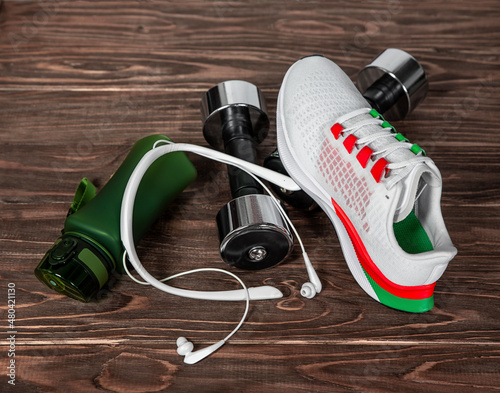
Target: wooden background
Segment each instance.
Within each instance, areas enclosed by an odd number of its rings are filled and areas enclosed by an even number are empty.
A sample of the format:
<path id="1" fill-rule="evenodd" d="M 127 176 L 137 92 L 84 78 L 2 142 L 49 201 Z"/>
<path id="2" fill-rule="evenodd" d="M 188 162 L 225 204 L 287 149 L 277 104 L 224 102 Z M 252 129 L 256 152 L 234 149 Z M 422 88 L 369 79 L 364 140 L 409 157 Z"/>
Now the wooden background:
<path id="1" fill-rule="evenodd" d="M 324 392 L 497 392 L 500 388 L 500 196 L 500 89 L 500 6 L 497 0 L 422 1 L 406 2 L 395 0 L 322 2 L 318 1 L 120 1 L 90 2 L 46 0 L 42 1 L 5 1 L 0 12 L 0 251 L 1 364 L 0 391 L 33 392 Z M 234 328 L 243 310 L 242 304 L 197 301 L 170 296 L 121 278 L 99 303 L 82 304 L 52 292 L 37 281 L 32 271 L 59 234 L 76 185 L 84 175 L 102 187 L 136 140 L 151 133 L 165 133 L 177 141 L 206 145 L 201 132 L 200 99 L 203 92 L 222 80 L 243 79 L 259 85 L 266 97 L 273 130 L 258 149 L 261 161 L 275 146 L 275 104 L 282 77 L 293 62 L 306 54 L 321 53 L 337 62 L 353 79 L 358 70 L 388 46 L 407 50 L 420 60 L 429 75 L 430 95 L 409 118 L 394 124 L 409 138 L 427 150 L 442 172 L 444 184 L 442 207 L 447 226 L 459 253 L 436 286 L 435 309 L 422 315 L 394 311 L 371 300 L 356 283 L 349 272 L 330 222 L 322 212 L 289 212 L 303 238 L 325 288 L 314 300 L 303 300 L 298 291 L 306 276 L 298 247 L 283 265 L 262 272 L 237 272 L 248 285 L 272 284 L 290 293 L 284 300 L 253 302 L 247 322 L 225 347 L 196 366 L 185 365 L 176 352 L 175 338 L 185 334 L 199 349 L 221 339 Z M 198 267 L 224 267 L 218 256 L 214 216 L 230 198 L 225 167 L 193 156 L 200 175 L 153 228 L 139 248 L 147 267 L 158 276 Z M 17 285 L 16 386 L 7 385 L 7 283 Z M 192 288 L 236 289 L 234 281 L 212 275 L 179 279 L 177 284 Z"/>

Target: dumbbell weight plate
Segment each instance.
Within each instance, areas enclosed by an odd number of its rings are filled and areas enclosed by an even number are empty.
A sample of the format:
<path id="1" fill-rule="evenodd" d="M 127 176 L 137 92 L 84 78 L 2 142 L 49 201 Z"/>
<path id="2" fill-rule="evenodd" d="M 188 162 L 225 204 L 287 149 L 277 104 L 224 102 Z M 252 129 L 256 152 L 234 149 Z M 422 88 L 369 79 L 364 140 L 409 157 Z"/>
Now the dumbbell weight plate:
<path id="1" fill-rule="evenodd" d="M 363 93 L 378 80 L 383 77 L 390 77 L 402 91 L 397 101 L 383 114 L 392 120 L 398 120 L 403 118 L 411 112 L 426 96 L 428 89 L 428 82 L 423 68 L 415 58 L 403 50 L 391 48 L 385 50 L 380 54 L 369 64 L 360 71 L 357 78 L 357 87 Z"/>
<path id="2" fill-rule="evenodd" d="M 204 122 L 203 132 L 206 140 L 213 147 L 221 151 L 224 151 L 223 141 L 221 137 L 221 111 L 231 106 L 243 106 L 248 108 L 252 125 L 253 137 L 257 144 L 261 143 L 265 138 L 269 130 L 269 120 L 266 114 L 266 107 L 265 100 L 260 90 L 254 85 L 248 82 L 239 80 L 230 80 L 218 84 L 210 89 L 203 95 L 201 105 L 202 118 Z"/>
<path id="3" fill-rule="evenodd" d="M 268 268 L 276 265 L 283 261 L 291 252 L 293 245 L 293 238 L 286 223 L 269 195 L 253 194 L 233 199 L 220 210 L 216 218 L 219 231 L 220 247 L 220 254 L 224 262 L 241 269 L 254 270 Z"/>

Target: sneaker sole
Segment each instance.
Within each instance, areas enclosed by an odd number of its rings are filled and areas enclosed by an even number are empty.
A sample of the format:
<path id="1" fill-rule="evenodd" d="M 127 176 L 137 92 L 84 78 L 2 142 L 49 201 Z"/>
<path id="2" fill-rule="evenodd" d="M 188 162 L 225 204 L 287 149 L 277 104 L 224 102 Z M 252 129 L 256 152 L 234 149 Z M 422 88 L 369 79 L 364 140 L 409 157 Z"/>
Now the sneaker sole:
<path id="1" fill-rule="evenodd" d="M 435 284 L 416 286 L 404 286 L 394 283 L 384 276 L 372 260 L 358 234 L 348 217 L 330 195 L 326 193 L 316 180 L 308 176 L 305 170 L 300 166 L 292 148 L 281 116 L 283 112 L 282 101 L 282 94 L 280 89 L 277 107 L 277 124 L 278 150 L 282 161 L 290 176 L 303 190 L 307 192 L 327 215 L 332 223 L 338 237 L 344 257 L 351 272 L 357 282 L 368 295 L 377 301 L 389 307 L 404 311 L 416 313 L 428 311 L 434 306 L 433 295 Z M 283 80 L 282 87 L 286 85 L 288 74 L 293 69 L 293 65 Z"/>

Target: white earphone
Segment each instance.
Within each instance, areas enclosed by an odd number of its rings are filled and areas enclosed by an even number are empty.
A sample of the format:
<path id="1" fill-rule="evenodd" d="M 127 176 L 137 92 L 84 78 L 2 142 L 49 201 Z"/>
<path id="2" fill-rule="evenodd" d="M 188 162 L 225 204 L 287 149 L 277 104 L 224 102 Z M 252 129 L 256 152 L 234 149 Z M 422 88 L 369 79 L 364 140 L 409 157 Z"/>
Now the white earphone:
<path id="1" fill-rule="evenodd" d="M 123 256 L 124 267 L 127 273 L 134 281 L 147 285 L 151 285 L 165 292 L 178 296 L 198 299 L 228 301 L 237 301 L 246 300 L 246 307 L 245 314 L 236 328 L 224 339 L 209 347 L 193 352 L 193 344 L 182 337 L 177 340 L 178 354 L 185 356 L 184 363 L 193 364 L 208 356 L 222 346 L 241 326 L 247 316 L 250 300 L 261 300 L 282 298 L 283 294 L 276 287 L 266 286 L 247 288 L 237 276 L 230 272 L 220 269 L 205 268 L 181 273 L 159 281 L 148 273 L 142 265 L 136 252 L 133 236 L 133 211 L 135 198 L 142 178 L 150 166 L 160 157 L 171 152 L 178 151 L 190 152 L 227 164 L 235 166 L 246 172 L 257 180 L 269 194 L 283 217 L 290 225 L 301 247 L 303 256 L 310 282 L 304 283 L 300 292 L 302 296 L 311 299 L 323 289 L 318 276 L 308 257 L 300 237 L 291 221 L 284 211 L 279 202 L 257 176 L 291 191 L 301 190 L 292 179 L 268 169 L 211 149 L 194 145 L 161 140 L 155 143 L 151 151 L 145 154 L 134 170 L 127 184 L 122 200 L 120 220 L 120 226 L 121 240 L 125 249 Z M 181 289 L 162 283 L 173 278 L 200 271 L 216 271 L 228 274 L 237 279 L 242 286 L 243 290 L 223 291 L 197 291 Z M 126 266 L 126 256 L 138 274 L 147 282 L 142 282 L 132 277 Z M 159 142 L 166 144 L 158 146 Z"/>
<path id="2" fill-rule="evenodd" d="M 194 345 L 184 337 L 179 337 L 177 340 L 177 347 L 178 345 L 177 353 L 180 355 L 185 357 L 184 362 L 188 364 L 194 364 L 210 355 L 218 349 L 225 344 L 226 340 L 222 340 L 208 347 L 193 352 Z"/>

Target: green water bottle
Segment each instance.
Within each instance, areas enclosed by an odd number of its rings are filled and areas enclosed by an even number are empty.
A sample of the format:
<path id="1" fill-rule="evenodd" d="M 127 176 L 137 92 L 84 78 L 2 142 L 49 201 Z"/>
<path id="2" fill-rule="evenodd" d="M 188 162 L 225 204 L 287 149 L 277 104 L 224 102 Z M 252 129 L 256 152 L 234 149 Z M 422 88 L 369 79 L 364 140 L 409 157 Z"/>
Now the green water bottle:
<path id="1" fill-rule="evenodd" d="M 78 188 L 74 201 L 64 224 L 62 235 L 47 252 L 35 270 L 36 277 L 48 287 L 77 300 L 87 302 L 95 298 L 97 294 L 105 285 L 113 271 L 123 272 L 122 260 L 123 249 L 120 237 L 120 213 L 123 194 L 130 176 L 138 163 L 147 152 L 151 150 L 156 141 L 170 139 L 162 135 L 151 135 L 136 142 L 122 164 L 95 198 L 95 189 L 85 178 Z M 181 152 L 174 152 L 165 155 L 156 160 L 146 172 L 140 184 L 135 201 L 133 229 L 135 243 L 139 241 L 172 200 L 186 188 L 196 178 L 196 170 L 185 154 Z"/>

